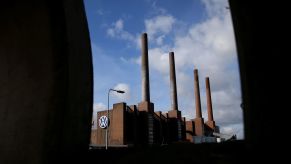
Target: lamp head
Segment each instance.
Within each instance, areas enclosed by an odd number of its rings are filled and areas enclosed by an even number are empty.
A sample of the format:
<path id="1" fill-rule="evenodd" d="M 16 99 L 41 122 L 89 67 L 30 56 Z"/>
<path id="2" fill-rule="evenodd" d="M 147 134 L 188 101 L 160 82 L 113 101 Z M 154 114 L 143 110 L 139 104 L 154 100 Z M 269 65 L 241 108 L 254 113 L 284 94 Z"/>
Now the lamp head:
<path id="1" fill-rule="evenodd" d="M 121 94 L 125 93 L 125 91 L 119 90 L 116 91 L 119 93 L 123 93 Z"/>
<path id="2" fill-rule="evenodd" d="M 110 89 L 109 88 L 109 92 L 112 91 L 114 91 L 118 93 L 122 93 L 122 94 L 126 92 L 122 90 Z"/>

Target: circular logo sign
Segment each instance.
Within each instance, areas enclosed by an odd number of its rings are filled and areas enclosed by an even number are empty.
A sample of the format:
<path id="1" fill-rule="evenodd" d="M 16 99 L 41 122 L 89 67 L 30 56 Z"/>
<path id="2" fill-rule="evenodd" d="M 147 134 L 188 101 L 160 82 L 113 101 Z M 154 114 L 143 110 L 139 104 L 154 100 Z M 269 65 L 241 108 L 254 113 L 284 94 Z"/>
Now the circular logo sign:
<path id="1" fill-rule="evenodd" d="M 108 118 L 105 116 L 101 116 L 99 119 L 99 127 L 102 128 L 106 128 L 108 125 Z"/>

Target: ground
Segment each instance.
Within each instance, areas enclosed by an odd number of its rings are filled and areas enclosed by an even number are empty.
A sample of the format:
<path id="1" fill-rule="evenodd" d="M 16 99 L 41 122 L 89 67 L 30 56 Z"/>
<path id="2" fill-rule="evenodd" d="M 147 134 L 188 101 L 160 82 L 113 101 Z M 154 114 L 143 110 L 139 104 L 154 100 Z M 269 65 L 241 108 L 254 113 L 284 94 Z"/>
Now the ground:
<path id="1" fill-rule="evenodd" d="M 91 149 L 86 156 L 86 163 L 119 163 L 117 164 L 126 163 L 135 163 L 142 164 L 151 163 L 149 164 L 156 163 L 194 163 L 198 164 L 203 163 L 203 164 L 207 163 L 222 164 L 245 163 L 246 159 L 245 145 L 244 145 L 243 141 L 233 141 L 231 142 L 202 144 L 182 143 L 177 143 L 169 145 L 159 146 L 155 146 L 144 148 L 111 148 L 107 150 L 101 149 Z"/>

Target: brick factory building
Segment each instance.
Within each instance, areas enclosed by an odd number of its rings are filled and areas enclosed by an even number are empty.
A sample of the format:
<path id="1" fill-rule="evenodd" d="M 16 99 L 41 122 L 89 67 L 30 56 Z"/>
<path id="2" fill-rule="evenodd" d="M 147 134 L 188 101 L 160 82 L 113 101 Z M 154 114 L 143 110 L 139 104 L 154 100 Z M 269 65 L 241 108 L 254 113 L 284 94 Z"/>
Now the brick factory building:
<path id="1" fill-rule="evenodd" d="M 207 106 L 208 119 L 205 123 L 202 115 L 201 108 L 199 82 L 198 73 L 197 69 L 194 70 L 194 87 L 196 110 L 196 118 L 188 121 L 186 121 L 185 117 L 181 117 L 181 112 L 178 108 L 178 104 L 176 80 L 175 65 L 174 52 L 169 52 L 169 54 L 171 101 L 171 109 L 166 113 L 154 110 L 154 104 L 150 100 L 149 66 L 148 59 L 148 49 L 147 34 L 145 33 L 141 35 L 142 55 L 141 60 L 142 72 L 142 101 L 136 105 L 128 105 L 124 102 L 113 104 L 113 109 L 101 111 L 97 113 L 98 124 L 97 129 L 92 129 L 91 136 L 91 144 L 97 146 L 104 146 L 106 143 L 106 138 L 108 138 L 108 146 L 139 146 L 161 144 L 169 144 L 169 143 L 185 141 L 196 143 L 209 142 L 216 142 L 217 138 L 213 133 L 219 133 L 219 127 L 214 123 L 211 98 L 211 92 L 209 78 L 205 79 L 206 84 Z M 102 123 L 104 116 L 107 120 L 107 116 L 109 116 L 108 126 L 100 128 L 99 123 Z"/>

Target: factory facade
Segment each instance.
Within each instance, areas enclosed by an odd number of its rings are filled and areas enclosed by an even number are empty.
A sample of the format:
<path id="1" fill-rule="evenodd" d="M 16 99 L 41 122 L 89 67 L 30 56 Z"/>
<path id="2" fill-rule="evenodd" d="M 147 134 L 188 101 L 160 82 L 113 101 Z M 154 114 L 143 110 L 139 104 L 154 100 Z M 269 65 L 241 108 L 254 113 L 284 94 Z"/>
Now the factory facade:
<path id="1" fill-rule="evenodd" d="M 204 121 L 201 110 L 200 92 L 199 85 L 198 70 L 194 69 L 194 89 L 196 112 L 196 118 L 186 121 L 185 117 L 181 117 L 181 112 L 178 108 L 178 104 L 176 80 L 175 65 L 174 52 L 169 52 L 169 54 L 171 101 L 171 107 L 169 111 L 165 113 L 159 111 L 155 111 L 154 107 L 154 103 L 150 101 L 149 65 L 148 60 L 148 47 L 147 34 L 145 33 L 141 35 L 142 55 L 141 59 L 142 75 L 142 100 L 136 105 L 128 105 L 124 102 L 113 104 L 113 109 L 97 112 L 97 121 L 98 126 L 97 129 L 92 129 L 91 136 L 91 145 L 102 146 L 106 144 L 113 146 L 137 146 L 161 144 L 167 144 L 184 141 L 196 143 L 209 142 L 216 142 L 217 137 L 212 134 L 219 133 L 219 127 L 214 123 L 211 96 L 211 92 L 209 79 L 207 76 L 205 80 L 206 85 L 207 107 L 208 120 Z"/>

